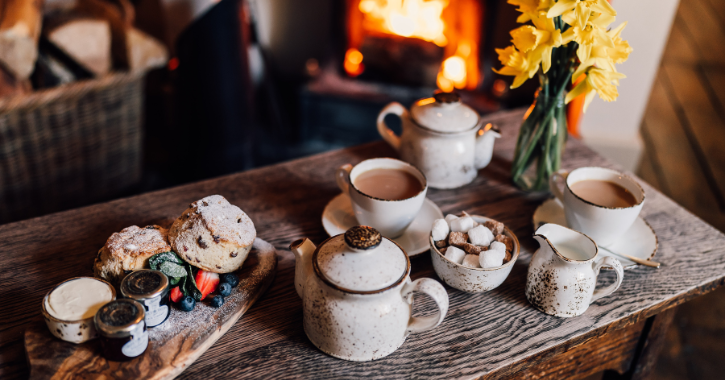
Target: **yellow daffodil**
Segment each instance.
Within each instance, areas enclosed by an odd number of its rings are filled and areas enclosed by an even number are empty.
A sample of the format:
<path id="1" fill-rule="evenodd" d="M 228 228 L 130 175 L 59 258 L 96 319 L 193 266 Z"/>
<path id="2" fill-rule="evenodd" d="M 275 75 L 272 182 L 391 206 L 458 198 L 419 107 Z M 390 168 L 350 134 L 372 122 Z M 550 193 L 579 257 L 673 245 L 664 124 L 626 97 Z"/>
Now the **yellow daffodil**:
<path id="1" fill-rule="evenodd" d="M 585 80 L 582 81 L 567 94 L 565 100 L 568 103 L 580 95 L 585 94 L 584 111 L 586 110 L 593 99 L 594 95 L 598 94 L 600 98 L 608 102 L 614 101 L 618 96 L 617 85 L 620 78 L 626 78 L 624 74 L 593 67 L 587 71 Z"/>
<path id="2" fill-rule="evenodd" d="M 518 87 L 535 74 L 538 69 L 538 64 L 531 65 L 525 55 L 520 52 L 513 46 L 510 46 L 504 49 L 495 49 L 503 66 L 500 70 L 493 69 L 494 72 L 502 75 L 515 76 L 511 89 Z"/>
<path id="3" fill-rule="evenodd" d="M 590 67 L 594 66 L 609 71 L 616 72 L 615 63 L 622 63 L 627 59 L 632 50 L 628 42 L 621 39 L 620 34 L 626 25 L 626 21 L 616 28 L 606 33 L 612 41 L 613 46 L 609 46 L 604 44 L 596 44 L 592 46 L 588 59 L 581 62 L 578 68 L 572 75 L 572 82 L 582 74 Z"/>
<path id="4" fill-rule="evenodd" d="M 562 33 L 555 27 L 553 19 L 547 18 L 545 12 L 540 12 L 537 14 L 530 14 L 532 22 L 535 26 L 527 25 L 514 29 L 511 33 L 512 41 L 518 50 L 526 54 L 530 63 L 538 65 L 541 61 L 544 74 L 551 68 L 551 54 L 554 47 L 562 46 Z"/>
<path id="5" fill-rule="evenodd" d="M 578 27 L 583 30 L 586 26 L 593 13 L 601 13 L 612 16 L 616 16 L 616 12 L 606 0 L 559 0 L 548 9 L 547 17 L 552 18 L 559 16 L 575 22 L 566 22 L 571 25 Z"/>
<path id="6" fill-rule="evenodd" d="M 583 62 L 588 60 L 590 56 L 592 48 L 596 45 L 605 46 L 609 48 L 614 48 L 614 44 L 611 37 L 608 35 L 606 30 L 595 24 L 590 23 L 583 28 L 577 26 L 573 26 L 563 33 L 561 42 L 565 44 L 573 40 L 579 44 L 577 51 L 577 57 Z"/>
<path id="7" fill-rule="evenodd" d="M 614 45 L 614 49 L 609 49 L 608 52 L 610 56 L 615 63 L 621 63 L 627 60 L 629 55 L 633 50 L 627 41 L 621 39 L 620 35 L 627 23 L 625 22 L 616 28 L 608 32 L 608 34 L 611 38 Z"/>
<path id="8" fill-rule="evenodd" d="M 522 13 L 517 19 L 517 22 L 521 23 L 525 23 L 531 19 L 531 14 L 535 14 L 541 11 L 547 11 L 553 2 L 553 0 L 508 0 L 507 2 L 513 5 L 518 6 L 518 11 Z"/>

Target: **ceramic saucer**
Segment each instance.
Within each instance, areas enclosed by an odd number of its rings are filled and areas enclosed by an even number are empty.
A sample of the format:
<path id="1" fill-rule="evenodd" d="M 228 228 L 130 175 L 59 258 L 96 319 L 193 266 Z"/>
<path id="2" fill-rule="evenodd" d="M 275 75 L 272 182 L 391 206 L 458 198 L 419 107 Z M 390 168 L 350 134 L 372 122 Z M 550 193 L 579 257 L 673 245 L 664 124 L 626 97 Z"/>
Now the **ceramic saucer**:
<path id="1" fill-rule="evenodd" d="M 401 246 L 410 257 L 423 253 L 430 249 L 428 238 L 430 234 L 432 225 L 435 219 L 439 219 L 444 217 L 438 206 L 427 197 L 423 203 L 421 210 L 403 235 L 393 240 Z M 347 194 L 339 194 L 328 203 L 323 212 L 322 217 L 322 223 L 324 228 L 329 235 L 333 236 L 344 233 L 348 229 L 358 224 L 353 212 L 349 197 Z"/>
<path id="2" fill-rule="evenodd" d="M 601 254 L 614 257 L 620 261 L 624 269 L 631 269 L 640 265 L 623 257 L 614 255 L 608 251 L 621 253 L 645 260 L 651 260 L 656 254 L 658 247 L 658 239 L 655 232 L 647 222 L 640 216 L 636 220 L 630 229 L 613 245 L 606 247 L 600 247 Z M 543 223 L 555 223 L 563 226 L 567 226 L 566 220 L 563 207 L 559 201 L 553 198 L 542 203 L 536 210 L 533 216 L 534 231 Z"/>

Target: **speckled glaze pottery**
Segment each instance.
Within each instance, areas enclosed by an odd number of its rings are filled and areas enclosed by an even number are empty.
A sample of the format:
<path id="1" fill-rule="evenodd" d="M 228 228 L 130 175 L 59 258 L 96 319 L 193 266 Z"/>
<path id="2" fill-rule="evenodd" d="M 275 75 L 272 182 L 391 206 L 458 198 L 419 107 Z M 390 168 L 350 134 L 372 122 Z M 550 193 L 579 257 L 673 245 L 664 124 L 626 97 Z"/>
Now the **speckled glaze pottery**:
<path id="1" fill-rule="evenodd" d="M 58 287 L 68 282 L 89 277 L 76 277 L 65 281 L 57 285 L 48 292 L 43 299 L 42 308 L 42 313 L 47 326 L 52 334 L 62 340 L 78 344 L 94 339 L 98 336 L 93 320 L 94 316 L 87 318 L 73 321 L 69 320 L 64 320 L 56 318 L 48 312 L 48 300 L 51 293 Z M 116 293 L 114 287 L 108 282 L 104 280 L 96 278 L 91 279 L 104 283 L 109 286 L 112 296 L 112 300 L 116 300 Z"/>
<path id="2" fill-rule="evenodd" d="M 563 170 L 553 173 L 550 179 L 550 188 L 552 192 L 564 207 L 567 222 L 568 226 L 589 236 L 601 246 L 606 247 L 613 245 L 626 233 L 636 220 L 643 206 L 645 198 L 644 190 L 634 179 L 622 173 L 610 169 L 597 167 L 582 167 L 569 172 Z M 585 200 L 573 193 L 571 186 L 577 182 L 586 180 L 598 180 L 612 182 L 624 188 L 634 196 L 638 204 L 628 207 L 608 207 L 592 203 Z M 556 184 L 561 181 L 565 183 L 564 190 L 560 190 Z"/>
<path id="3" fill-rule="evenodd" d="M 338 358 L 353 361 L 370 361 L 389 355 L 402 345 L 409 334 L 430 330 L 439 325 L 446 315 L 448 307 L 448 296 L 443 286 L 435 280 L 424 278 L 410 281 L 410 262 L 404 251 L 393 241 L 383 237 L 374 229 L 364 226 L 351 227 L 345 234 L 333 236 L 317 247 L 308 239 L 301 239 L 292 243 L 290 247 L 296 258 L 295 285 L 297 292 L 303 301 L 303 321 L 304 331 L 312 343 L 325 353 Z M 424 293 L 433 299 L 438 310 L 432 315 L 424 317 L 412 317 L 413 292 Z"/>
<path id="4" fill-rule="evenodd" d="M 503 233 L 513 240 L 514 246 L 511 260 L 501 266 L 492 268 L 469 268 L 451 261 L 446 258 L 438 249 L 435 245 L 432 236 L 430 236 L 431 257 L 433 266 L 436 273 L 445 283 L 452 287 L 465 292 L 474 293 L 486 292 L 496 288 L 502 284 L 510 273 L 520 253 L 520 246 L 517 237 L 506 226 Z M 472 215 L 472 218 L 479 223 L 483 223 L 492 219 L 482 216 Z"/>
<path id="5" fill-rule="evenodd" d="M 390 158 L 376 158 L 363 161 L 354 166 L 346 164 L 337 169 L 336 180 L 341 191 L 350 197 L 352 208 L 358 223 L 374 227 L 386 237 L 391 238 L 396 238 L 402 235 L 418 214 L 424 202 L 428 187 L 426 178 L 420 170 L 405 162 Z M 415 195 L 406 199 L 398 200 L 389 200 L 377 198 L 364 193 L 355 186 L 355 180 L 360 174 L 375 169 L 393 169 L 407 172 L 417 179 L 421 185 L 421 190 Z"/>
<path id="6" fill-rule="evenodd" d="M 534 237 L 541 246 L 533 255 L 528 270 L 525 292 L 528 301 L 541 312 L 560 317 L 573 317 L 583 314 L 592 302 L 611 294 L 619 288 L 623 279 L 623 269 L 621 264 L 616 258 L 599 255 L 596 243 L 589 237 L 571 229 L 554 224 L 544 224 L 536 230 Z M 603 265 L 609 265 L 616 271 L 617 279 L 612 285 L 599 289 L 595 289 L 597 277 Z"/>
<path id="7" fill-rule="evenodd" d="M 419 168 L 426 176 L 430 187 L 441 189 L 448 189 L 460 187 L 469 183 L 476 178 L 478 170 L 490 164 L 495 140 L 501 135 L 490 123 L 481 129 L 479 116 L 476 111 L 461 102 L 459 96 L 454 93 L 440 93 L 431 98 L 420 99 L 414 103 L 409 111 L 398 102 L 389 103 L 379 114 L 377 120 L 378 131 L 385 141 L 398 151 L 402 159 Z M 402 133 L 399 137 L 386 125 L 384 120 L 387 114 L 396 114 L 402 119 Z"/>

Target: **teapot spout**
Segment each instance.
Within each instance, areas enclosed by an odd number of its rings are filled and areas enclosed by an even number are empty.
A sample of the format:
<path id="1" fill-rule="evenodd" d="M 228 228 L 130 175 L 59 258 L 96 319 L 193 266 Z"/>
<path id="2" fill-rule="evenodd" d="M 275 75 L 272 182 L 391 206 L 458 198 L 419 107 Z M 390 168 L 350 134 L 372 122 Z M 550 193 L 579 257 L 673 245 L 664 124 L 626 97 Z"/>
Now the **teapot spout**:
<path id="1" fill-rule="evenodd" d="M 295 254 L 295 288 L 300 298 L 304 298 L 304 285 L 311 274 L 312 276 L 312 256 L 317 247 L 307 238 L 302 239 L 299 239 L 291 243 L 290 250 Z"/>
<path id="2" fill-rule="evenodd" d="M 475 165 L 476 169 L 481 169 L 487 166 L 490 162 L 492 158 L 493 150 L 495 139 L 501 137 L 500 131 L 493 124 L 489 123 L 482 128 L 478 130 L 476 138 L 475 153 Z"/>

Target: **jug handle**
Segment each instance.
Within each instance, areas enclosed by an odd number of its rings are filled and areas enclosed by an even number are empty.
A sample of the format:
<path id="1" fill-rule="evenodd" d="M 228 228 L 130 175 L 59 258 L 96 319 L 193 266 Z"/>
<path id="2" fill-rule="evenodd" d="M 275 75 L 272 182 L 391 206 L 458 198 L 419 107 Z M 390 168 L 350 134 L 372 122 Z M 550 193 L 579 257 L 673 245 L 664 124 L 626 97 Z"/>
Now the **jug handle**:
<path id="1" fill-rule="evenodd" d="M 560 180 L 563 182 L 565 182 L 569 174 L 567 170 L 562 169 L 553 173 L 549 179 L 549 187 L 551 191 L 554 195 L 559 201 L 563 206 L 564 202 L 564 197 L 562 192 L 559 187 L 557 182 Z"/>
<path id="2" fill-rule="evenodd" d="M 600 289 L 595 289 L 593 293 L 591 304 L 599 299 L 609 295 L 615 291 L 619 288 L 623 280 L 623 268 L 619 260 L 610 256 L 606 256 L 597 261 L 595 265 L 594 270 L 598 277 L 598 275 L 600 270 L 603 265 L 609 265 L 615 270 L 617 278 L 614 283 L 604 288 Z"/>
<path id="3" fill-rule="evenodd" d="M 403 297 L 412 305 L 412 293 L 417 292 L 424 293 L 433 299 L 436 304 L 438 309 L 436 313 L 430 316 L 418 317 L 411 317 L 408 323 L 407 333 L 416 333 L 430 330 L 438 326 L 447 314 L 449 303 L 448 295 L 444 287 L 438 282 L 429 278 L 422 278 L 406 284 L 401 291 Z"/>
<path id="4" fill-rule="evenodd" d="M 384 107 L 379 114 L 377 118 L 377 129 L 382 138 L 396 150 L 399 150 L 401 144 L 401 140 L 386 124 L 384 120 L 385 116 L 389 114 L 393 114 L 397 115 L 402 119 L 407 116 L 408 111 L 406 110 L 404 106 L 397 102 L 392 102 Z"/>

